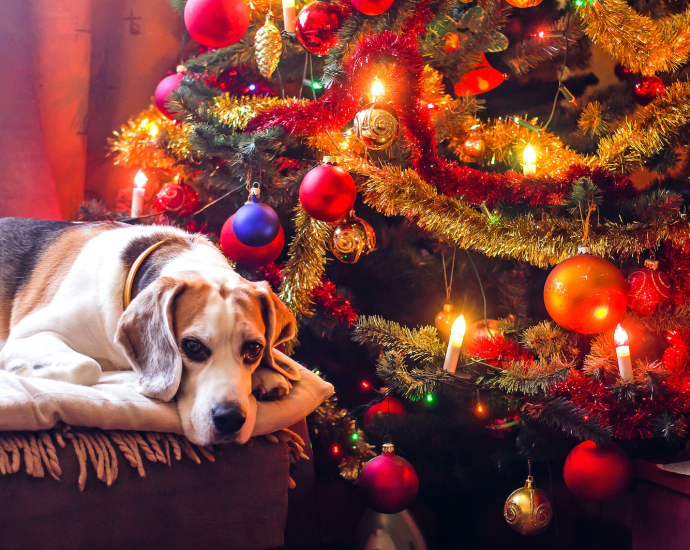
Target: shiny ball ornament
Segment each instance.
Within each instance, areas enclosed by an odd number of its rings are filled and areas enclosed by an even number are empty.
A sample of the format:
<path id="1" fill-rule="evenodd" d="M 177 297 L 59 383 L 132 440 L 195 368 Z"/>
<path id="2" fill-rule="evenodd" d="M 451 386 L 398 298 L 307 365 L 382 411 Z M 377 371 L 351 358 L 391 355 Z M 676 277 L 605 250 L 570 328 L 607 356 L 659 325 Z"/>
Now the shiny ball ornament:
<path id="1" fill-rule="evenodd" d="M 631 309 L 644 315 L 650 315 L 660 306 L 666 304 L 671 298 L 671 281 L 668 275 L 662 271 L 658 271 L 658 261 L 645 260 L 645 268 L 639 269 L 630 274 L 628 278 L 629 292 L 629 300 L 628 304 Z"/>
<path id="2" fill-rule="evenodd" d="M 382 401 L 370 406 L 365 413 L 363 418 L 363 422 L 366 429 L 370 429 L 377 415 L 385 415 L 404 416 L 406 413 L 404 406 L 399 400 L 392 396 L 386 396 Z"/>
<path id="3" fill-rule="evenodd" d="M 368 461 L 361 472 L 358 479 L 358 485 L 366 500 L 369 507 L 376 512 L 388 514 L 398 513 L 406 509 L 414 500 L 417 494 L 419 486 L 417 473 L 408 461 L 396 455 L 392 444 L 383 444 L 383 450 L 382 454 Z"/>
<path id="4" fill-rule="evenodd" d="M 356 199 L 356 188 L 354 180 L 345 170 L 333 164 L 326 158 L 323 164 L 312 169 L 305 175 L 300 185 L 299 196 L 303 208 L 308 215 L 317 220 L 327 222 L 333 222 L 341 220 L 352 210 Z"/>
<path id="5" fill-rule="evenodd" d="M 470 95 L 477 95 L 492 90 L 501 84 L 505 79 L 505 75 L 491 66 L 483 53 L 480 53 L 480 62 L 475 65 L 454 86 L 454 94 L 459 97 Z"/>
<path id="6" fill-rule="evenodd" d="M 633 92 L 636 100 L 639 104 L 644 106 L 649 104 L 655 99 L 665 94 L 665 86 L 659 77 L 655 76 L 642 76 L 637 81 L 634 86 Z"/>
<path id="7" fill-rule="evenodd" d="M 172 91 L 173 91 L 179 87 L 184 76 L 183 71 L 175 74 L 167 76 L 160 81 L 157 86 L 154 93 L 154 103 L 157 109 L 167 118 L 172 120 L 174 117 L 169 111 L 166 106 L 166 104 Z"/>
<path id="8" fill-rule="evenodd" d="M 520 8 L 528 8 L 536 6 L 540 4 L 543 0 L 506 0 L 509 4 L 515 7 Z"/>
<path id="9" fill-rule="evenodd" d="M 279 232 L 280 226 L 279 218 L 275 211 L 268 205 L 261 203 L 258 195 L 252 195 L 249 202 L 240 208 L 234 215 L 233 231 L 237 239 L 243 244 L 253 247 L 258 247 L 267 245 L 273 241 Z"/>
<path id="10" fill-rule="evenodd" d="M 213 48 L 221 48 L 229 46 L 239 41 L 248 29 L 250 21 L 250 10 L 245 0 L 188 0 L 184 10 L 184 21 L 187 29 L 192 38 L 201 44 Z"/>
<path id="11" fill-rule="evenodd" d="M 453 323 L 458 316 L 453 305 L 450 301 L 445 301 L 441 311 L 436 315 L 434 323 L 435 326 L 441 335 L 447 338 L 449 337 Z"/>
<path id="12" fill-rule="evenodd" d="M 584 500 L 596 502 L 602 502 L 616 497 L 626 489 L 632 477 L 632 465 L 630 459 L 620 447 L 614 443 L 599 445 L 590 440 L 581 443 L 572 449 L 566 459 L 564 466 L 564 480 L 569 490 L 577 497 Z"/>
<path id="13" fill-rule="evenodd" d="M 273 14 L 269 11 L 267 14 L 265 24 L 257 30 L 255 37 L 255 57 L 260 74 L 266 78 L 270 78 L 276 69 L 278 65 L 282 51 L 282 40 L 280 32 L 273 22 Z"/>
<path id="14" fill-rule="evenodd" d="M 226 221 L 221 230 L 220 235 L 220 244 L 223 252 L 227 258 L 234 261 L 239 265 L 251 269 L 261 267 L 269 264 L 275 261 L 283 250 L 285 238 L 282 226 L 279 226 L 278 234 L 272 242 L 264 246 L 255 247 L 246 245 L 240 242 L 235 235 L 233 230 L 235 214 Z"/>
<path id="15" fill-rule="evenodd" d="M 583 334 L 595 334 L 615 327 L 625 313 L 628 297 L 628 286 L 623 275 L 614 264 L 602 258 L 585 254 L 579 254 L 556 266 L 548 276 L 544 289 L 544 300 L 548 313 L 556 323 L 567 330 Z"/>
<path id="16" fill-rule="evenodd" d="M 338 45 L 338 32 L 345 18 L 345 10 L 340 5 L 323 0 L 317 0 L 303 7 L 297 17 L 296 24 L 296 36 L 301 45 L 310 53 L 321 56 L 327 54 L 330 49 Z"/>
<path id="17" fill-rule="evenodd" d="M 443 36 L 443 51 L 448 54 L 453 53 L 459 48 L 460 44 L 460 37 L 457 33 L 449 32 Z"/>
<path id="18" fill-rule="evenodd" d="M 180 218 L 186 218 L 199 209 L 199 197 L 194 188 L 184 183 L 168 183 L 162 187 L 156 197 L 154 205 L 156 212 L 168 212 Z"/>
<path id="19" fill-rule="evenodd" d="M 475 134 L 477 135 L 471 135 L 467 138 L 463 144 L 463 152 L 469 157 L 474 160 L 478 159 L 482 157 L 485 151 L 485 143 L 481 135 Z"/>
<path id="20" fill-rule="evenodd" d="M 528 476 L 524 487 L 516 490 L 507 498 L 504 507 L 504 518 L 512 529 L 523 535 L 531 536 L 540 534 L 548 528 L 553 516 L 552 506 L 545 492 L 535 487 L 532 476 Z"/>
<path id="21" fill-rule="evenodd" d="M 366 255 L 374 249 L 376 245 L 376 236 L 374 231 L 370 224 L 364 220 L 355 216 L 352 211 L 349 216 L 335 227 L 331 238 L 330 247 L 333 254 L 340 261 L 346 263 L 356 263 L 362 255 Z"/>
<path id="22" fill-rule="evenodd" d="M 394 0 L 351 0 L 352 4 L 357 10 L 366 15 L 372 16 L 379 15 L 387 11 L 393 4 Z"/>
<path id="23" fill-rule="evenodd" d="M 375 102 L 367 105 L 356 114 L 353 121 L 353 130 L 356 137 L 363 142 L 366 147 L 373 150 L 381 150 L 389 147 L 397 141 L 400 133 L 400 122 L 396 111 L 390 104 L 383 102 Z"/>
<path id="24" fill-rule="evenodd" d="M 620 81 L 624 81 L 629 79 L 633 74 L 633 72 L 623 65 L 617 63 L 614 69 L 614 74 Z"/>

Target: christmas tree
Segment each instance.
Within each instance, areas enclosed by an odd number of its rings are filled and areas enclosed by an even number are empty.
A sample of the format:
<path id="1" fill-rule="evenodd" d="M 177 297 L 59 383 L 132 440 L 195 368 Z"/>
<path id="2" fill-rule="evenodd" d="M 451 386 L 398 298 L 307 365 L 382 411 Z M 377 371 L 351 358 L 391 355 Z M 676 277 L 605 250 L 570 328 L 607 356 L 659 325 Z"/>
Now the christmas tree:
<path id="1" fill-rule="evenodd" d="M 290 353 L 334 382 L 341 400 L 324 404 L 312 419 L 322 455 L 354 482 L 381 442 L 397 445 L 381 458 L 405 456 L 420 474 L 422 498 L 442 488 L 449 494 L 472 486 L 472 472 L 488 472 L 497 465 L 540 464 L 567 456 L 565 480 L 574 495 L 599 501 L 621 492 L 630 477 L 628 454 L 682 447 L 687 437 L 690 390 L 686 376 L 690 338 L 690 226 L 686 217 L 690 85 L 685 78 L 690 50 L 690 22 L 684 4 L 655 0 L 635 7 L 621 0 L 581 0 L 561 6 L 547 0 L 401 0 L 283 1 L 282 11 L 265 0 L 172 0 L 201 51 L 160 82 L 151 108 L 133 117 L 111 140 L 115 163 L 141 169 L 156 182 L 153 189 L 124 189 L 118 212 L 109 213 L 97 202 L 83 205 L 82 219 L 117 217 L 133 223 L 169 223 L 210 234 L 246 278 L 268 280 L 301 323 Z M 415 493 L 382 496 L 376 481 L 366 481 L 372 506 L 390 512 L 406 507 Z M 593 45 L 615 62 L 616 82 L 601 87 L 592 73 Z M 504 517 L 519 531 L 530 535 L 547 527 L 551 516 L 517 520 L 509 498 Z M 583 459 L 616 465 L 617 476 L 608 471 L 607 488 L 578 470 Z"/>

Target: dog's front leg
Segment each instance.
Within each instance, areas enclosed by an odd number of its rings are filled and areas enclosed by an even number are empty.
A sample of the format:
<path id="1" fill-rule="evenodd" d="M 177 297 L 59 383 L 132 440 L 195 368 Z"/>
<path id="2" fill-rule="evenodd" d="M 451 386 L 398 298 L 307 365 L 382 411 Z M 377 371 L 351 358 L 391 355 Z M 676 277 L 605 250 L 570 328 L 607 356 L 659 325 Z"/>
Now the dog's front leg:
<path id="1" fill-rule="evenodd" d="M 252 375 L 252 391 L 257 399 L 266 401 L 281 399 L 287 395 L 292 386 L 288 380 L 281 374 L 267 367 L 258 367 Z"/>
<path id="2" fill-rule="evenodd" d="M 25 377 L 37 377 L 63 381 L 75 384 L 89 386 L 97 383 L 102 373 L 101 368 L 97 361 L 73 350 L 65 343 L 57 333 L 47 332 L 41 332 L 30 336 L 13 339 L 11 335 L 0 353 L 0 368 Z"/>

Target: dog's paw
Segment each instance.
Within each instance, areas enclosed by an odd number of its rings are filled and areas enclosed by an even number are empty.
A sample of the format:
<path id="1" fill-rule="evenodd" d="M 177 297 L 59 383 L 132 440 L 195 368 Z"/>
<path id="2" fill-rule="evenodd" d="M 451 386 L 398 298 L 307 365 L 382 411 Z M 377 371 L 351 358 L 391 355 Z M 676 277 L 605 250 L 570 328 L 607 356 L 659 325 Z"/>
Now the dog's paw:
<path id="1" fill-rule="evenodd" d="M 252 374 L 252 392 L 258 400 L 267 401 L 279 400 L 285 397 L 289 392 L 292 386 L 288 380 L 281 374 L 269 368 L 261 367 Z"/>

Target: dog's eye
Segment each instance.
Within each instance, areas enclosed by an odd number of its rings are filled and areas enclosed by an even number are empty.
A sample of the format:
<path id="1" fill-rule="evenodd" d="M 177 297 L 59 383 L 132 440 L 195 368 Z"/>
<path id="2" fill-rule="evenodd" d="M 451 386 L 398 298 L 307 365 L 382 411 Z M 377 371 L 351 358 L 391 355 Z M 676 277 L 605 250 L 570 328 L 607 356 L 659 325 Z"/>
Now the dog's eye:
<path id="1" fill-rule="evenodd" d="M 243 347 L 243 354 L 244 358 L 253 361 L 259 358 L 261 354 L 263 347 L 259 342 L 246 342 Z"/>
<path id="2" fill-rule="evenodd" d="M 183 351 L 190 360 L 197 362 L 205 361 L 211 354 L 210 349 L 200 341 L 194 338 L 183 338 L 181 346 Z"/>

